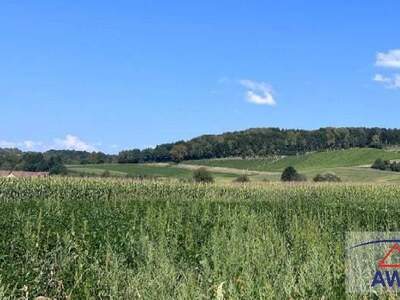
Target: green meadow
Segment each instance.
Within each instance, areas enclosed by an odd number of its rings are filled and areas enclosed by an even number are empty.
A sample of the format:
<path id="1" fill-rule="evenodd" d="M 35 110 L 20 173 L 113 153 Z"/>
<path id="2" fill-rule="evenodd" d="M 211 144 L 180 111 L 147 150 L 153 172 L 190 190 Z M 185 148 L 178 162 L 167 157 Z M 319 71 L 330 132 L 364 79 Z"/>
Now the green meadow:
<path id="1" fill-rule="evenodd" d="M 400 151 L 390 151 L 381 149 L 365 148 L 351 148 L 353 149 L 316 152 L 309 153 L 301 155 L 297 155 L 282 157 L 262 159 L 217 159 L 188 161 L 184 163 L 217 167 L 224 167 L 262 171 L 281 171 L 288 166 L 292 166 L 300 170 L 305 170 L 309 169 L 314 170 L 320 170 L 339 167 L 346 167 L 370 165 L 378 158 L 389 160 L 400 159 Z"/>
<path id="2" fill-rule="evenodd" d="M 174 164 L 152 164 L 149 163 L 145 164 L 114 164 L 72 165 L 68 166 L 68 169 L 71 174 L 75 174 L 101 176 L 107 170 L 111 176 L 122 177 L 141 177 L 149 179 L 161 179 L 165 178 L 172 179 L 179 179 L 183 180 L 192 178 L 193 173 L 190 169 L 181 168 Z M 220 182 L 229 181 L 237 177 L 237 175 L 233 172 L 212 172 L 215 179 Z"/>
<path id="3" fill-rule="evenodd" d="M 294 166 L 299 172 L 305 174 L 310 181 L 317 173 L 331 172 L 336 173 L 344 182 L 384 182 L 391 183 L 400 182 L 400 173 L 396 172 L 375 170 L 370 168 L 371 164 L 378 158 L 389 160 L 400 159 L 400 152 L 396 150 L 388 150 L 368 148 L 353 148 L 355 149 L 316 152 L 293 156 L 258 159 L 241 159 L 237 158 L 182 161 L 179 165 L 171 163 L 117 164 L 69 165 L 68 170 L 73 174 L 101 176 L 107 170 L 112 176 L 181 179 L 190 179 L 195 168 L 206 167 L 212 174 L 217 182 L 230 182 L 242 174 L 247 174 L 252 181 L 279 181 L 281 172 L 288 166 Z"/>

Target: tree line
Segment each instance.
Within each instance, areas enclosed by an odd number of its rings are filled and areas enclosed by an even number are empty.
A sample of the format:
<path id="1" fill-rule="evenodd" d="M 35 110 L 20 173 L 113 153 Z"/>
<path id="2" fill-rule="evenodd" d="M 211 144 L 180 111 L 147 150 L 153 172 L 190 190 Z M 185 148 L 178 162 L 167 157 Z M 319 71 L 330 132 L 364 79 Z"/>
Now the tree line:
<path id="1" fill-rule="evenodd" d="M 50 150 L 43 153 L 37 152 L 24 152 L 18 149 L 5 149 L 0 148 L 0 170 L 11 170 L 38 172 L 50 172 L 50 174 L 62 174 L 66 172 L 65 164 L 92 164 L 117 162 L 116 155 L 108 155 L 101 152 L 92 152 L 68 150 Z"/>
<path id="2" fill-rule="evenodd" d="M 39 152 L 23 152 L 17 149 L 0 149 L 0 169 L 13 171 L 14 170 L 22 171 L 39 172 L 48 172 L 51 174 L 62 174 L 66 172 L 66 169 L 60 157 L 52 157 L 46 156 Z"/>
<path id="3" fill-rule="evenodd" d="M 125 150 L 115 155 L 106 154 L 101 152 L 92 152 L 69 150 L 51 150 L 38 154 L 34 152 L 23 152 L 17 149 L 0 149 L 0 169 L 43 169 L 46 164 L 57 162 L 63 164 L 93 164 L 118 162 L 119 163 L 163 162 L 217 158 L 234 157 L 252 158 L 279 155 L 295 155 L 313 151 L 345 149 L 355 147 L 369 147 L 380 148 L 393 145 L 400 145 L 400 129 L 349 127 L 337 128 L 330 127 L 314 130 L 285 129 L 273 128 L 257 128 L 233 132 L 229 132 L 218 135 L 205 135 L 186 141 L 162 144 L 153 148 Z M 30 163 L 26 166 L 25 161 L 32 161 L 32 156 L 36 167 L 32 167 Z"/>
<path id="4" fill-rule="evenodd" d="M 381 148 L 387 146 L 400 144 L 400 129 L 350 127 L 334 128 L 329 127 L 315 130 L 282 129 L 276 128 L 258 128 L 226 133 L 218 135 L 205 135 L 186 141 L 179 141 L 175 143 L 165 144 L 143 150 L 135 149 L 122 151 L 118 154 L 117 161 L 121 163 L 156 162 L 192 160 L 231 157 L 241 157 L 246 158 L 276 155 L 291 155 L 300 154 L 312 151 L 345 149 L 355 147 L 366 147 Z"/>

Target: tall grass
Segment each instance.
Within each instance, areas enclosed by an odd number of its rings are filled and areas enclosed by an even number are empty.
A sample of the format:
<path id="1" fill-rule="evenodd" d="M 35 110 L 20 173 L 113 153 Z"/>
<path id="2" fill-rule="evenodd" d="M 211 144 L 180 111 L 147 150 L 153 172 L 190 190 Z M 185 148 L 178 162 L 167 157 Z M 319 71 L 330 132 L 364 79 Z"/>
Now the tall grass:
<path id="1" fill-rule="evenodd" d="M 388 185 L 293 185 L 271 184 L 255 186 L 247 185 L 220 186 L 153 182 L 61 178 L 22 180 L 0 179 L 0 299 L 30 299 L 41 295 L 53 298 L 83 299 L 87 298 L 156 299 L 286 299 L 309 298 L 345 299 L 344 240 L 346 231 L 372 231 L 399 230 L 400 212 L 398 205 L 399 187 Z"/>

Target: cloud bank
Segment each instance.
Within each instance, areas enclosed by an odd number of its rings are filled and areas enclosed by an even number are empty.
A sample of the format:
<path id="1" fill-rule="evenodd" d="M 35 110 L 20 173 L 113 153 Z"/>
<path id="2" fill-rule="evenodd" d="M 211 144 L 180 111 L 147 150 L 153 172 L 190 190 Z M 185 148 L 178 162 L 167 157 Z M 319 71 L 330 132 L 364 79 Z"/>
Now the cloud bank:
<path id="1" fill-rule="evenodd" d="M 47 144 L 39 141 L 25 140 L 26 141 L 15 142 L 3 140 L 0 140 L 0 148 L 19 148 L 26 151 L 45 151 L 51 149 L 64 150 L 62 149 L 69 150 L 86 151 L 90 152 L 94 152 L 98 151 L 96 147 L 84 141 L 78 137 L 70 134 L 66 134 L 65 138 L 57 138 L 53 140 L 53 142 Z"/>
<path id="2" fill-rule="evenodd" d="M 93 146 L 83 141 L 78 137 L 70 134 L 69 134 L 68 133 L 64 139 L 55 139 L 55 148 L 58 149 L 64 149 L 71 150 L 84 151 L 93 152 L 98 150 Z"/>

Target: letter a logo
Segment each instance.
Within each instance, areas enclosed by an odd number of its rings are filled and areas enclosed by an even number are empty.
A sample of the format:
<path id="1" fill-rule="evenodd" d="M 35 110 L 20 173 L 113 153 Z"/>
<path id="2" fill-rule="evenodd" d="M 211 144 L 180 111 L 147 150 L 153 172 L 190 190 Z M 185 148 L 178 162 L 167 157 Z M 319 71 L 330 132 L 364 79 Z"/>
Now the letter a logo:
<path id="1" fill-rule="evenodd" d="M 400 261 L 396 263 L 392 263 L 392 258 L 391 260 L 392 255 L 396 253 L 400 256 L 400 245 L 396 243 L 395 243 L 386 254 L 379 262 L 378 260 L 378 267 L 383 268 L 400 268 Z"/>

